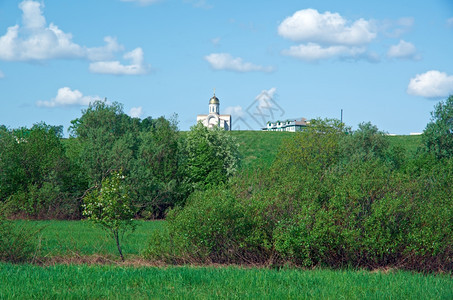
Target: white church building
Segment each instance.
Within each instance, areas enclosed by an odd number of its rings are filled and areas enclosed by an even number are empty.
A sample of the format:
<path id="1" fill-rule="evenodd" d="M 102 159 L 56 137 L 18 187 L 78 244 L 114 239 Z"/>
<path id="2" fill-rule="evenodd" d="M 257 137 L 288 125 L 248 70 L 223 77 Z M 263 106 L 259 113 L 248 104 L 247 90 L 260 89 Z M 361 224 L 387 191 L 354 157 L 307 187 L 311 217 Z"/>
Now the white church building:
<path id="1" fill-rule="evenodd" d="M 209 101 L 209 114 L 197 115 L 197 123 L 202 120 L 203 125 L 210 128 L 217 126 L 226 130 L 230 131 L 232 127 L 232 120 L 231 115 L 221 115 L 219 110 L 220 104 L 219 99 L 215 95 L 215 91 L 213 97 Z"/>

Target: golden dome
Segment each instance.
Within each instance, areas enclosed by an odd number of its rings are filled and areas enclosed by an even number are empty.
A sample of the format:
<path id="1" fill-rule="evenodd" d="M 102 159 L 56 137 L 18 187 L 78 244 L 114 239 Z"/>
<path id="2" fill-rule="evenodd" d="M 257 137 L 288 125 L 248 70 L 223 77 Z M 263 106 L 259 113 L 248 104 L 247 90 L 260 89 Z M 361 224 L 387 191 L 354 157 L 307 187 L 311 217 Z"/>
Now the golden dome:
<path id="1" fill-rule="evenodd" d="M 219 100 L 215 95 L 214 93 L 214 96 L 210 99 L 209 104 L 219 104 Z"/>

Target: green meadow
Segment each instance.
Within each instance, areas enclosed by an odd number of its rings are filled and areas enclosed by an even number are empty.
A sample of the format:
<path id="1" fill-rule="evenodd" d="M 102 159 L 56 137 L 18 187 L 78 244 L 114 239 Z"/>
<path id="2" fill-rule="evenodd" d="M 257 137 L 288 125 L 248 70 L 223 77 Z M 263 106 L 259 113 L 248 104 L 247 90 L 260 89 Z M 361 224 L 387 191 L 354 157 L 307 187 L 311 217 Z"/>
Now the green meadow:
<path id="1" fill-rule="evenodd" d="M 331 299 L 453 299 L 453 281 L 449 275 L 425 275 L 398 271 L 376 272 L 340 270 L 324 270 L 270 269 L 230 267 L 196 267 L 192 266 L 174 267 L 128 267 L 101 265 L 55 265 L 49 266 L 0 264 L 0 299 L 92 299 L 107 298 L 118 299 L 145 298 L 158 299 L 162 298 L 187 299 L 225 298 L 304 299 L 308 298 Z"/>
<path id="2" fill-rule="evenodd" d="M 38 256 L 48 258 L 57 256 L 61 257 L 70 256 L 68 257 L 80 256 L 99 255 L 117 257 L 118 250 L 112 237 L 108 236 L 107 232 L 86 221 L 71 221 L 48 220 L 44 221 L 16 221 L 18 225 L 23 226 L 29 230 L 39 230 L 39 243 Z M 122 243 L 126 257 L 131 255 L 136 256 L 140 254 L 149 241 L 149 235 L 155 230 L 160 230 L 164 225 L 165 221 L 137 221 L 138 226 L 134 232 L 124 234 Z"/>

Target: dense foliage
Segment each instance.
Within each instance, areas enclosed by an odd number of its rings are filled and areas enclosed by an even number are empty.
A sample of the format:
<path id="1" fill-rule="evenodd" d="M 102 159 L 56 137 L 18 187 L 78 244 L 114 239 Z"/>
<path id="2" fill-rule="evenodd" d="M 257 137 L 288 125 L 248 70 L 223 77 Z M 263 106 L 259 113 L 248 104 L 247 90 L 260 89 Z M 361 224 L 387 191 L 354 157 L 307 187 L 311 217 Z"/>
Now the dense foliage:
<path id="1" fill-rule="evenodd" d="M 78 206 L 76 199 L 78 194 L 74 190 L 74 184 L 71 178 L 70 162 L 65 154 L 65 150 L 61 140 L 61 127 L 54 127 L 41 123 L 34 125 L 31 129 L 23 128 L 15 130 L 10 130 L 4 127 L 0 128 L 0 201 L 10 215 L 25 215 L 31 217 L 57 217 L 71 218 L 72 215 L 77 214 Z"/>
<path id="2" fill-rule="evenodd" d="M 426 126 L 423 137 L 427 148 L 439 158 L 448 157 L 453 157 L 453 95 L 447 99 L 438 103 L 435 107 L 435 110 L 431 113 L 432 117 L 431 121 Z"/>
<path id="3" fill-rule="evenodd" d="M 234 138 L 221 128 L 217 127 L 209 129 L 199 122 L 187 133 L 185 140 L 183 152 L 184 162 L 184 177 L 189 186 L 190 190 L 198 190 L 207 188 L 227 182 L 228 178 L 235 174 L 238 168 L 239 160 L 238 146 Z"/>
<path id="4" fill-rule="evenodd" d="M 192 194 L 185 207 L 171 211 L 168 217 L 168 231 L 154 233 L 145 256 L 170 262 L 186 262 L 287 264 L 310 267 L 315 266 L 345 267 L 350 266 L 371 268 L 391 266 L 420 270 L 453 270 L 453 159 L 440 159 L 430 152 L 421 152 L 413 157 L 406 155 L 400 147 L 390 147 L 382 132 L 369 123 L 361 124 L 354 133 L 335 120 L 315 120 L 308 129 L 287 139 L 271 167 L 242 173 L 228 184 Z"/>

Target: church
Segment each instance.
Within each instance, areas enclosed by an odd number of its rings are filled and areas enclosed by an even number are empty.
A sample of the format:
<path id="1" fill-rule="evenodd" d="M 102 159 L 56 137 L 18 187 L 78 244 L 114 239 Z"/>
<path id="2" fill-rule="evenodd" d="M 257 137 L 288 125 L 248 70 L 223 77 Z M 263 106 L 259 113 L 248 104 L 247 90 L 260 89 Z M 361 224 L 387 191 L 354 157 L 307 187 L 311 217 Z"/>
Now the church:
<path id="1" fill-rule="evenodd" d="M 197 115 L 197 123 L 202 120 L 203 125 L 209 128 L 212 128 L 216 126 L 224 129 L 230 131 L 232 127 L 232 120 L 231 115 L 223 115 L 219 114 L 220 101 L 215 95 L 215 91 L 213 97 L 209 101 L 209 114 Z"/>

